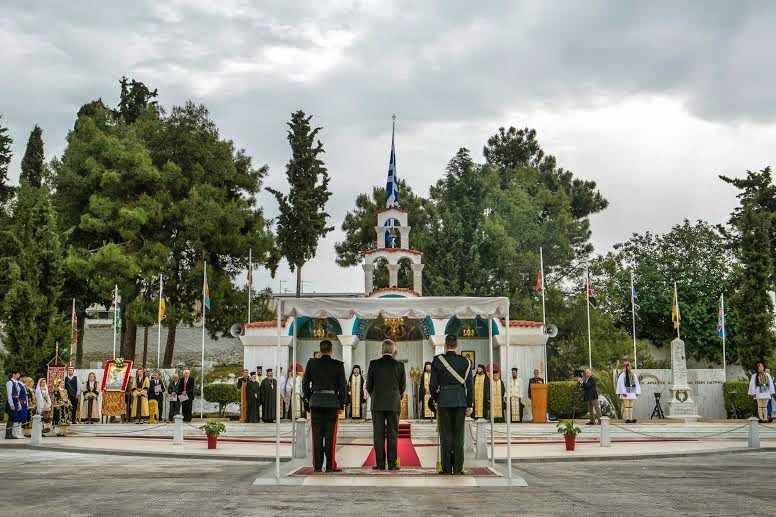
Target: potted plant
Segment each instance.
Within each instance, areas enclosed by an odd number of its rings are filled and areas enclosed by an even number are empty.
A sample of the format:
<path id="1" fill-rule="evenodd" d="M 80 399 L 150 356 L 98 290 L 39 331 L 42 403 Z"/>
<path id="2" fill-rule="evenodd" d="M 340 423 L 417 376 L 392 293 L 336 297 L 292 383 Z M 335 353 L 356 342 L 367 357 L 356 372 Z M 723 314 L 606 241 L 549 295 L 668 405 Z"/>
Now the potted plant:
<path id="1" fill-rule="evenodd" d="M 208 449 L 216 449 L 218 436 L 222 433 L 225 432 L 226 428 L 223 423 L 219 422 L 209 422 L 200 428 L 204 430 L 207 436 Z"/>
<path id="2" fill-rule="evenodd" d="M 581 433 L 581 429 L 575 426 L 572 422 L 567 420 L 563 420 L 557 424 L 557 432 L 563 434 L 565 439 L 566 451 L 575 451 L 575 444 L 576 436 Z"/>

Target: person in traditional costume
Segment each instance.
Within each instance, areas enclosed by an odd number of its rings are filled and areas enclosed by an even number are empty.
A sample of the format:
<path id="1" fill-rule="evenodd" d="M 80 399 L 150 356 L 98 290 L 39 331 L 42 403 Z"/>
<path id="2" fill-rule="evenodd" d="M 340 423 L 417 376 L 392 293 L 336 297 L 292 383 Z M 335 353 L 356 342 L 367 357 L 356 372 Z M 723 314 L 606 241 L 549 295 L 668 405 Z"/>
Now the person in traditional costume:
<path id="1" fill-rule="evenodd" d="M 13 370 L 9 380 L 6 384 L 6 400 L 4 404 L 4 410 L 8 416 L 6 427 L 5 439 L 16 439 L 20 438 L 21 430 L 21 423 L 26 420 L 26 414 L 22 406 L 21 399 L 21 392 L 25 391 L 23 385 L 19 382 L 20 374 L 19 370 Z"/>
<path id="2" fill-rule="evenodd" d="M 758 422 L 763 423 L 767 422 L 771 423 L 772 419 L 768 418 L 767 409 L 768 402 L 774 393 L 774 386 L 773 381 L 770 375 L 764 371 L 764 367 L 762 363 L 757 363 L 757 372 L 752 375 L 749 386 L 748 394 L 754 398 L 757 404 L 758 414 Z"/>
<path id="3" fill-rule="evenodd" d="M 349 413 L 348 417 L 351 419 L 361 419 L 365 418 L 364 409 L 364 405 L 366 401 L 366 395 L 364 379 L 361 373 L 361 369 L 359 365 L 354 365 L 348 383 L 348 405 Z"/>
<path id="4" fill-rule="evenodd" d="M 246 402 L 245 419 L 246 423 L 258 423 L 260 416 L 260 408 L 261 404 L 260 395 L 260 383 L 258 382 L 256 372 L 250 372 L 248 381 L 244 384 L 245 398 Z"/>
<path id="5" fill-rule="evenodd" d="M 303 371 L 301 364 L 297 363 L 296 366 L 296 377 L 289 377 L 286 383 L 286 395 L 289 402 L 290 410 L 290 418 L 294 421 L 305 416 L 302 385 Z M 289 367 L 289 371 L 293 370 Z"/>
<path id="6" fill-rule="evenodd" d="M 155 371 L 150 381 L 148 400 L 156 400 L 157 404 L 157 410 L 156 419 L 160 421 L 162 420 L 162 416 L 164 397 L 165 386 L 160 376 L 160 371 Z"/>
<path id="7" fill-rule="evenodd" d="M 509 393 L 510 401 L 511 422 L 518 422 L 522 423 L 524 406 L 522 400 L 522 385 L 521 380 L 518 374 L 519 374 L 518 368 L 512 368 L 511 373 Z"/>
<path id="8" fill-rule="evenodd" d="M 262 421 L 266 423 L 274 423 L 276 418 L 277 410 L 277 394 L 278 386 L 277 381 L 274 377 L 274 373 L 272 369 L 266 369 L 266 377 L 261 383 L 259 397 L 262 413 Z"/>
<path id="9" fill-rule="evenodd" d="M 174 372 L 168 385 L 167 389 L 169 404 L 169 409 L 168 420 L 172 423 L 174 420 L 174 416 L 180 412 L 180 402 L 178 398 L 181 384 L 178 374 Z"/>
<path id="10" fill-rule="evenodd" d="M 495 364 L 492 369 L 493 380 L 492 384 L 493 396 L 490 396 L 491 383 L 488 380 L 487 391 L 487 395 L 489 408 L 493 411 L 493 416 L 494 422 L 499 423 L 505 422 L 506 408 L 506 393 L 505 386 L 500 374 L 500 368 Z M 491 416 L 488 413 L 488 418 Z M 490 367 L 488 373 L 490 373 Z"/>
<path id="11" fill-rule="evenodd" d="M 36 410 L 38 415 L 41 416 L 43 424 L 43 433 L 49 432 L 51 430 L 46 426 L 51 420 L 51 415 L 52 403 L 49 392 L 46 379 L 44 378 L 40 378 L 35 389 L 35 395 L 37 406 Z"/>
<path id="12" fill-rule="evenodd" d="M 90 372 L 82 388 L 82 397 L 80 415 L 81 421 L 89 424 L 93 424 L 99 421 L 99 405 L 98 401 L 99 393 L 99 387 L 96 378 L 95 372 Z"/>
<path id="13" fill-rule="evenodd" d="M 633 418 L 633 407 L 636 399 L 641 393 L 640 383 L 637 376 L 632 370 L 630 362 L 626 362 L 624 371 L 619 375 L 616 389 L 616 393 L 622 401 L 623 407 L 623 417 L 626 423 L 636 423 L 636 419 Z"/>
<path id="14" fill-rule="evenodd" d="M 130 390 L 133 400 L 131 417 L 136 424 L 140 424 L 149 418 L 148 396 L 150 385 L 150 381 L 146 375 L 142 367 L 138 367 L 135 376 L 131 378 L 130 385 Z"/>
<path id="15" fill-rule="evenodd" d="M 420 403 L 419 416 L 424 419 L 432 419 L 436 418 L 436 410 L 431 408 L 429 403 L 431 399 L 430 385 L 431 377 L 432 363 L 427 361 L 424 365 L 424 369 L 419 381 L 419 396 L 418 396 Z"/>
<path id="16" fill-rule="evenodd" d="M 56 436 L 60 437 L 65 436 L 66 428 L 70 424 L 71 406 L 67 390 L 62 385 L 61 379 L 58 378 L 53 381 L 53 388 L 52 406 L 54 415 L 53 418 L 53 423 L 56 428 Z"/>
<path id="17" fill-rule="evenodd" d="M 36 414 L 37 404 L 35 394 L 33 378 L 28 377 L 24 377 L 21 382 L 25 388 L 28 406 L 27 418 L 23 425 L 23 430 L 24 436 L 28 437 L 31 435 L 32 417 Z"/>
<path id="18" fill-rule="evenodd" d="M 474 386 L 474 408 L 472 416 L 475 419 L 486 418 L 488 414 L 489 394 L 489 380 L 483 364 L 478 364 L 473 384 Z"/>

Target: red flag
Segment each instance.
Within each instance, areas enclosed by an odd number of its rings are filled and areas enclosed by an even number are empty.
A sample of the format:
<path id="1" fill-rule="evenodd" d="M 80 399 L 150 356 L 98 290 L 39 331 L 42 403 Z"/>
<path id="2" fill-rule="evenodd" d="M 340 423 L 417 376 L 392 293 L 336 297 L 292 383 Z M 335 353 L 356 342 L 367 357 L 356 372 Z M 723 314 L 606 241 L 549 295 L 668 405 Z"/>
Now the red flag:
<path id="1" fill-rule="evenodd" d="M 537 278 L 535 288 L 536 291 L 541 291 L 543 286 L 543 272 L 539 271 L 537 275 Z"/>

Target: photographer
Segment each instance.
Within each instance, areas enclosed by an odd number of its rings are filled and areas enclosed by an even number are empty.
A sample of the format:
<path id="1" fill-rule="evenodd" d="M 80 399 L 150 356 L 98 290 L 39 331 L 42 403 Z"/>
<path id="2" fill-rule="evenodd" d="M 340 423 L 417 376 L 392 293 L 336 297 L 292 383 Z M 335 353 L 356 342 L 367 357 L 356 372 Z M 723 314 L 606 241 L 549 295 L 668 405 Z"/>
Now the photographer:
<path id="1" fill-rule="evenodd" d="M 593 377 L 590 369 L 584 369 L 584 378 L 578 373 L 577 380 L 582 388 L 587 405 L 590 418 L 586 425 L 601 424 L 601 411 L 599 402 L 599 398 L 596 379 Z"/>

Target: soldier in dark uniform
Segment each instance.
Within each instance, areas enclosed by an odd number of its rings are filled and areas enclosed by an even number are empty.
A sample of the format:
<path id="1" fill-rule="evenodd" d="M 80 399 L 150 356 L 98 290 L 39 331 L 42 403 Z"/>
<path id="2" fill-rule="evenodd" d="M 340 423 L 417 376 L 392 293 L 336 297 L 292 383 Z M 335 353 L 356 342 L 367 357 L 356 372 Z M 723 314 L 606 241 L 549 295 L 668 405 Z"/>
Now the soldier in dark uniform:
<path id="1" fill-rule="evenodd" d="M 457 353 L 458 344 L 456 335 L 447 335 L 445 342 L 445 353 L 434 357 L 432 364 L 430 387 L 431 399 L 437 409 L 437 413 L 440 441 L 442 474 L 463 474 L 465 417 L 471 415 L 473 408 L 473 384 L 470 368 L 470 361 Z"/>
<path id="2" fill-rule="evenodd" d="M 310 407 L 313 444 L 314 470 L 321 473 L 325 455 L 327 472 L 341 471 L 333 463 L 333 442 L 335 425 L 339 410 L 344 410 L 347 393 L 347 384 L 344 368 L 344 363 L 331 357 L 333 347 L 331 341 L 325 340 L 320 343 L 321 358 L 310 358 L 305 369 L 302 384 L 304 397 Z"/>

